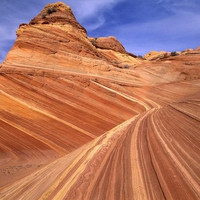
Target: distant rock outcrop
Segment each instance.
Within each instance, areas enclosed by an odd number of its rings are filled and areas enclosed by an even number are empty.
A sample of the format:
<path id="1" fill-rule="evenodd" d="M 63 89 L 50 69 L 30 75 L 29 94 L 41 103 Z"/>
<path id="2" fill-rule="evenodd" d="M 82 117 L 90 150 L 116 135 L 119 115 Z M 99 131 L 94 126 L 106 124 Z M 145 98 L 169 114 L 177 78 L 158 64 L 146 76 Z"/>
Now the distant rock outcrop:
<path id="1" fill-rule="evenodd" d="M 34 199 L 57 200 L 150 200 L 200 200 L 200 195 L 200 52 L 200 48 L 187 50 L 181 53 L 153 52 L 146 55 L 144 59 L 127 52 L 120 42 L 114 37 L 89 38 L 86 31 L 76 20 L 69 6 L 60 2 L 53 4 L 49 4 L 28 24 L 22 24 L 17 31 L 17 39 L 0 68 L 0 200 Z"/>
<path id="2" fill-rule="evenodd" d="M 162 59 L 165 58 L 172 56 L 176 56 L 181 54 L 181 52 L 173 52 L 159 51 L 161 52 L 156 51 L 152 51 L 144 55 L 144 58 L 151 61 L 156 60 Z"/>
<path id="3" fill-rule="evenodd" d="M 152 51 L 144 55 L 144 58 L 148 60 L 155 60 L 168 57 L 168 56 L 171 54 L 164 51 L 159 52 L 157 51 Z"/>
<path id="4" fill-rule="evenodd" d="M 106 38 L 105 37 L 103 38 L 104 37 L 96 38 L 90 38 L 91 43 L 96 47 L 102 49 L 112 50 L 116 52 L 119 52 L 125 54 L 127 53 L 125 49 L 122 45 L 115 37 L 111 36 Z"/>

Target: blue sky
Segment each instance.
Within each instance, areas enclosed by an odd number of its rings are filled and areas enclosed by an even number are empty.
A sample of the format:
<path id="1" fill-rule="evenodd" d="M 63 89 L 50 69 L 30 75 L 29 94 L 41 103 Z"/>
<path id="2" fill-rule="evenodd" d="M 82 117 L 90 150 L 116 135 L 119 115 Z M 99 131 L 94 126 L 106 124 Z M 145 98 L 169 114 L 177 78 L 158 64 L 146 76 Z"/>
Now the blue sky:
<path id="1" fill-rule="evenodd" d="M 180 51 L 190 48 L 197 48 L 200 44 L 200 0 L 63 0 L 63 2 L 69 5 L 72 9 L 76 18 L 80 24 L 86 28 L 89 36 L 94 37 L 101 37 L 113 35 L 122 43 L 126 50 L 137 55 L 143 55 L 151 50 Z M 7 53 L 12 46 L 16 38 L 15 32 L 21 23 L 27 23 L 41 11 L 46 4 L 55 2 L 57 1 L 39 0 L 0 0 L 0 63 L 4 60 Z"/>

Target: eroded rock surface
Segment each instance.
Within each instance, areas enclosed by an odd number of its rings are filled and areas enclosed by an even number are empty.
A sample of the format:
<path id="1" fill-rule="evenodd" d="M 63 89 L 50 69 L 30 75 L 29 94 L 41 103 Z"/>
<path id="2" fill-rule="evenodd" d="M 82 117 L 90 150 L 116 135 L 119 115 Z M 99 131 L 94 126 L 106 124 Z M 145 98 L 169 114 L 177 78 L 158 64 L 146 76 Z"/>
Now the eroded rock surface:
<path id="1" fill-rule="evenodd" d="M 110 37 L 104 38 L 100 37 L 102 38 L 90 38 L 91 43 L 96 47 L 102 49 L 112 50 L 118 52 L 122 53 L 126 53 L 126 51 L 124 47 L 122 45 L 115 37 L 111 36 Z"/>
<path id="2" fill-rule="evenodd" d="M 114 37 L 102 38 L 88 38 L 86 31 L 76 20 L 69 6 L 59 2 L 55 4 L 49 4 L 28 24 L 22 24 L 17 31 L 17 40 L 0 68 L 0 193 L 0 199 L 61 199 L 92 200 L 96 199 L 109 200 L 182 199 L 200 199 L 200 72 L 200 49 L 188 50 L 176 56 L 166 56 L 161 59 L 145 60 L 139 59 L 127 52 L 119 42 Z"/>

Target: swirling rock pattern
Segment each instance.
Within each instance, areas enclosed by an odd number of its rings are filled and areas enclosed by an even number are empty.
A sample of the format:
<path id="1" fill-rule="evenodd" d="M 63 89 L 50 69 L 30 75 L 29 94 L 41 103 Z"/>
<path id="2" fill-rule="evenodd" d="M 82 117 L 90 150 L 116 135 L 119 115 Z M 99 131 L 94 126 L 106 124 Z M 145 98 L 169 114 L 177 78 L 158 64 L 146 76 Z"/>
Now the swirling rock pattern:
<path id="1" fill-rule="evenodd" d="M 21 25 L 17 32 L 18 38 L 0 69 L 0 199 L 10 200 L 23 199 L 33 200 L 37 199 L 102 200 L 118 200 L 173 199 L 177 200 L 200 199 L 200 78 L 200 49 L 186 51 L 180 55 L 153 61 L 142 60 L 130 55 L 117 41 L 116 50 L 108 39 L 109 44 L 101 44 L 102 39 L 97 40 L 99 44 L 93 44 L 82 26 L 76 21 L 70 8 L 61 2 L 47 5 L 42 12 L 27 25 Z"/>

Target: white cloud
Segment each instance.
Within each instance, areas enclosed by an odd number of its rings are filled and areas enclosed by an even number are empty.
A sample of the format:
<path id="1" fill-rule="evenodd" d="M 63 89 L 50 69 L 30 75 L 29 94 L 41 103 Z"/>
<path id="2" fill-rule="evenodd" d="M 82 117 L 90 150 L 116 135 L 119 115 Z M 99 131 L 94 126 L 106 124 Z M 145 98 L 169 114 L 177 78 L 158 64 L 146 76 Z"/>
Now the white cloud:
<path id="1" fill-rule="evenodd" d="M 90 31 L 96 29 L 101 26 L 105 23 L 105 19 L 103 13 L 103 11 L 111 9 L 117 4 L 120 2 L 125 1 L 123 0 L 80 0 L 76 1 L 72 0 L 67 0 L 69 1 L 65 1 L 72 9 L 78 21 L 79 22 L 83 25 L 86 26 L 87 30 Z M 93 23 L 92 21 L 89 25 L 88 21 L 91 21 L 89 20 L 93 19 Z M 94 20 L 95 18 L 95 22 Z"/>
<path id="2" fill-rule="evenodd" d="M 95 18 L 97 19 L 93 22 L 88 23 L 84 23 L 85 28 L 87 28 L 87 30 L 91 31 L 96 29 L 103 25 L 105 22 L 105 18 L 102 16 L 97 17 L 99 18 Z"/>
<path id="3" fill-rule="evenodd" d="M 76 17 L 80 20 L 84 20 L 89 17 L 95 16 L 105 9 L 110 9 L 118 3 L 124 0 L 89 0 L 79 0 L 75 1 L 73 0 L 69 0 L 64 2 L 68 3 L 72 8 L 73 12 L 74 12 Z"/>

